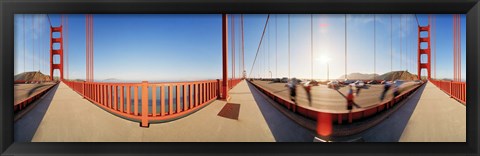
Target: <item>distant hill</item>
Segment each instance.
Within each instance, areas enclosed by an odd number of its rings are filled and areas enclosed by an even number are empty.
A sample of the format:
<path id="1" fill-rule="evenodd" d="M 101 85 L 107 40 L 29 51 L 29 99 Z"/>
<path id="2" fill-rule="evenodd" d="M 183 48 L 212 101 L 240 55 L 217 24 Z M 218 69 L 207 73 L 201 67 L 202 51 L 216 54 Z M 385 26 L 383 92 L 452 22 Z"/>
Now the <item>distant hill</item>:
<path id="1" fill-rule="evenodd" d="M 417 75 L 409 73 L 408 71 L 394 71 L 383 74 L 377 77 L 377 79 L 382 80 L 414 80 L 418 80 L 418 79 Z"/>
<path id="2" fill-rule="evenodd" d="M 35 71 L 37 72 L 26 72 L 15 75 L 14 78 L 15 81 L 49 81 L 51 76 L 45 75 L 39 71 Z"/>
<path id="3" fill-rule="evenodd" d="M 363 80 L 370 80 L 374 78 L 375 76 L 377 77 L 380 75 L 376 74 L 368 74 L 356 73 L 352 73 L 347 75 L 347 79 Z M 343 76 L 339 77 L 339 79 L 344 79 L 345 77 L 345 75 L 341 75 Z"/>
<path id="4" fill-rule="evenodd" d="M 356 73 L 352 73 L 347 75 L 347 79 L 358 80 L 371 80 L 375 78 L 378 80 L 398 80 L 396 79 L 403 80 L 418 80 L 417 75 L 409 73 L 408 71 L 392 71 L 394 72 L 389 72 L 381 75 L 375 74 L 370 74 Z M 344 79 L 345 74 L 338 78 L 340 79 Z"/>
<path id="5" fill-rule="evenodd" d="M 110 79 L 105 79 L 100 82 L 122 82 L 124 81 L 119 79 L 113 78 L 108 78 Z"/>

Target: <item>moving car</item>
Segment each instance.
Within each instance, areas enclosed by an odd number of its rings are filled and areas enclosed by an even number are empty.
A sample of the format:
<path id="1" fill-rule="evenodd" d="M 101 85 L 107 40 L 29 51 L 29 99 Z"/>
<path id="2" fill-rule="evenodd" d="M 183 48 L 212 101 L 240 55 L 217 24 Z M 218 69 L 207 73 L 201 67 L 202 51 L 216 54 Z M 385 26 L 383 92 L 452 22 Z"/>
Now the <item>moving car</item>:
<path id="1" fill-rule="evenodd" d="M 380 81 L 376 80 L 370 80 L 372 81 L 368 81 L 367 84 L 380 84 Z"/>
<path id="2" fill-rule="evenodd" d="M 288 83 L 288 78 L 287 77 L 283 77 L 281 80 L 281 83 Z"/>
<path id="3" fill-rule="evenodd" d="M 281 79 L 279 78 L 275 78 L 274 80 L 273 78 L 273 83 L 281 83 Z"/>
<path id="4" fill-rule="evenodd" d="M 358 88 L 362 88 L 365 87 L 365 83 L 362 81 L 359 80 L 355 82 L 354 85 L 354 86 Z"/>
<path id="5" fill-rule="evenodd" d="M 333 89 L 338 89 L 339 86 L 340 88 L 340 82 L 336 80 L 332 81 L 327 83 L 327 87 Z"/>

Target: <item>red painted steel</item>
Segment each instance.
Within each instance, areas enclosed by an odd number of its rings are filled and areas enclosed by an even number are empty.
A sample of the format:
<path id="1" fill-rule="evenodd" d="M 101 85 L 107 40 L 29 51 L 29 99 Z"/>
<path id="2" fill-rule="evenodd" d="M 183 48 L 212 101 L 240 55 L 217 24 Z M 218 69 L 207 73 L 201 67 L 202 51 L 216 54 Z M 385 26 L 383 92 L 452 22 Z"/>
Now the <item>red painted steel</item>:
<path id="1" fill-rule="evenodd" d="M 63 80 L 63 57 L 64 59 L 63 52 L 63 27 L 62 25 L 58 27 L 55 27 L 51 26 L 50 29 L 50 80 L 53 81 L 53 71 L 56 69 L 58 69 L 60 73 L 60 80 Z M 59 57 L 59 61 L 61 61 L 57 64 L 54 64 L 53 59 L 57 54 Z M 56 32 L 60 33 L 60 37 L 58 38 L 53 38 L 53 33 L 54 33 Z M 57 43 L 59 44 L 59 49 L 53 49 L 53 44 L 54 44 Z"/>
<path id="2" fill-rule="evenodd" d="M 212 94 L 218 92 L 218 88 L 220 81 L 214 80 L 191 82 L 154 83 L 148 83 L 146 80 L 141 83 L 105 83 L 95 82 L 73 81 L 64 80 L 63 82 L 72 89 L 96 105 L 113 114 L 139 122 L 141 127 L 147 127 L 152 122 L 173 120 L 190 114 L 219 98 L 218 94 Z M 156 87 L 160 87 L 160 112 L 157 112 L 156 104 L 157 98 Z M 163 86 L 168 86 L 168 111 L 165 111 L 165 100 L 166 88 Z M 188 97 L 184 96 L 183 99 L 184 103 L 183 110 L 179 103 L 182 95 L 181 87 L 185 87 L 183 91 L 183 95 L 192 95 Z M 124 109 L 124 89 L 126 89 L 127 99 L 126 106 L 127 108 L 126 113 Z M 176 113 L 174 113 L 173 104 L 173 99 L 176 98 L 177 105 Z M 149 94 L 152 93 L 152 105 L 149 105 Z M 134 99 L 134 113 L 131 109 L 132 105 L 130 100 Z M 115 100 L 120 97 L 119 109 L 115 108 L 118 101 Z M 141 111 L 139 112 L 138 102 L 140 98 L 141 102 Z M 173 94 L 173 87 L 177 88 L 177 94 Z M 138 87 L 141 87 L 141 95 L 139 95 Z M 109 102 L 107 98 L 115 98 Z M 187 91 L 187 86 L 193 87 Z M 134 90 L 132 98 L 131 90 Z M 194 101 L 196 97 L 198 100 Z M 152 114 L 148 112 L 151 110 Z M 206 95 L 210 92 L 209 96 Z M 147 88 L 152 88 L 151 90 Z"/>
<path id="3" fill-rule="evenodd" d="M 417 58 L 418 70 L 418 79 L 421 79 L 421 73 L 422 69 L 426 69 L 427 71 L 427 78 L 430 79 L 431 77 L 431 51 L 430 38 L 431 36 L 430 25 L 422 27 L 423 26 L 418 26 L 418 54 Z M 421 60 L 421 56 L 423 55 L 427 55 L 427 61 L 426 63 L 422 63 Z M 423 39 L 420 35 L 421 32 L 426 32 L 428 33 L 428 37 L 424 37 Z M 425 42 L 427 43 L 427 47 L 426 49 L 422 49 L 421 47 L 421 43 L 422 43 Z"/>
<path id="4" fill-rule="evenodd" d="M 431 82 L 447 94 L 452 98 L 453 98 L 459 101 L 464 104 L 466 104 L 466 83 L 464 82 L 445 81 L 439 80 L 435 80 L 431 79 L 430 82 Z"/>
<path id="5" fill-rule="evenodd" d="M 35 94 L 31 95 L 27 98 L 21 101 L 14 104 L 14 112 L 16 112 L 25 108 L 30 104 L 34 102 L 35 100 L 39 98 L 47 92 L 56 85 L 56 84 L 51 86 L 47 88 L 46 88 Z"/>
<path id="6" fill-rule="evenodd" d="M 228 86 L 228 19 L 226 14 L 222 14 L 222 81 L 222 86 L 223 88 L 227 88 Z M 227 99 L 228 97 L 228 93 L 226 89 L 222 90 L 221 99 Z"/>

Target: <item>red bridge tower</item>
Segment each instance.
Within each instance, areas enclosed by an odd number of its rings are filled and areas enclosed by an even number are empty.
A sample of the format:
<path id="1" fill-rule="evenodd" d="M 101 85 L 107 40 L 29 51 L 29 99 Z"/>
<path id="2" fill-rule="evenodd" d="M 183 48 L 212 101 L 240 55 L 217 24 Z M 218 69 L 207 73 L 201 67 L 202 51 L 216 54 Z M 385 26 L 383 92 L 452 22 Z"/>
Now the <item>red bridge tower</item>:
<path id="1" fill-rule="evenodd" d="M 51 27 L 51 31 L 50 35 L 51 39 L 50 46 L 50 80 L 53 80 L 53 71 L 56 69 L 58 69 L 60 73 L 60 80 L 63 80 L 63 36 L 63 26 L 61 25 L 58 27 Z M 59 57 L 59 62 L 58 64 L 54 64 L 53 59 L 55 55 L 58 55 Z M 59 37 L 57 38 L 53 38 L 53 33 L 54 33 L 56 32 L 60 33 Z M 59 44 L 59 48 L 58 49 L 54 49 L 53 44 L 57 43 Z"/>
<path id="2" fill-rule="evenodd" d="M 421 73 L 422 69 L 426 69 L 427 71 L 427 79 L 430 79 L 431 77 L 431 56 L 430 35 L 431 37 L 430 29 L 430 25 L 426 25 L 428 26 L 419 26 L 418 29 L 418 72 L 418 79 L 421 79 Z M 421 60 L 421 56 L 423 55 L 427 55 L 427 61 L 426 63 L 422 63 Z M 421 32 L 427 32 L 428 34 L 428 36 L 423 38 L 420 36 Z M 424 49 L 421 48 L 421 43 L 427 43 L 427 47 Z"/>

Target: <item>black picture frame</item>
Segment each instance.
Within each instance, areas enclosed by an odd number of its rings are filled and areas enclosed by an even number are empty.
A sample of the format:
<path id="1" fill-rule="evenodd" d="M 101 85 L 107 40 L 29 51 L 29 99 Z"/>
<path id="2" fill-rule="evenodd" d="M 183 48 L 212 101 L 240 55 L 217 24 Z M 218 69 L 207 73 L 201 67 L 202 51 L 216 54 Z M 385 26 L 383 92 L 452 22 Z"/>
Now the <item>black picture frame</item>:
<path id="1" fill-rule="evenodd" d="M 315 1 L 311 0 L 156 0 L 103 0 L 99 1 L 89 0 L 1 0 L 0 5 L 1 17 L 0 68 L 0 99 L 2 103 L 0 110 L 0 123 L 2 127 L 0 131 L 0 148 L 2 155 L 19 155 L 40 154 L 44 155 L 65 154 L 110 154 L 114 155 L 125 154 L 139 155 L 146 154 L 189 154 L 200 155 L 223 154 L 253 154 L 257 155 L 264 154 L 276 155 L 281 154 L 299 155 L 304 154 L 348 155 L 397 154 L 401 155 L 422 154 L 430 154 L 439 155 L 443 154 L 474 155 L 479 154 L 478 133 L 479 120 L 478 105 L 478 96 L 479 64 L 480 58 L 478 54 L 479 50 L 480 6 L 477 0 L 319 0 Z M 289 13 L 293 14 L 300 13 L 308 14 L 312 13 L 347 14 L 367 13 L 384 14 L 410 13 L 423 14 L 466 14 L 467 20 L 466 62 L 467 99 L 467 143 L 461 143 L 324 143 L 17 143 L 13 142 L 13 101 L 14 47 L 13 14 L 28 14 L 26 13 L 73 14 L 83 13 L 92 14 L 116 14 L 121 13 L 130 14 L 177 13 L 181 14 L 230 13 L 256 14 L 261 13 Z"/>

